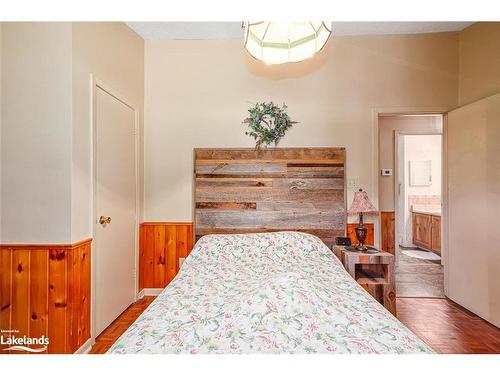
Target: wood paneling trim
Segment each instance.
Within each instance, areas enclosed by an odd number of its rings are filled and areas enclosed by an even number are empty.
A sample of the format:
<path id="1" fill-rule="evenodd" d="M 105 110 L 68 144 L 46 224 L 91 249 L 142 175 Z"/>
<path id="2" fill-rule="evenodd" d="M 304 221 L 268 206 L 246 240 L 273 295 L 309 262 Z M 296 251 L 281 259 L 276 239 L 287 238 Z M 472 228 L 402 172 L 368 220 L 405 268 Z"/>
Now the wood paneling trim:
<path id="1" fill-rule="evenodd" d="M 381 221 L 381 246 L 382 250 L 394 254 L 396 250 L 394 249 L 395 243 L 395 212 L 391 211 L 384 211 L 380 213 Z"/>
<path id="2" fill-rule="evenodd" d="M 185 258 L 190 252 L 193 246 L 192 222 L 145 222 L 140 224 L 139 243 L 139 290 L 146 288 L 164 288 L 174 279 L 179 269 L 179 258 Z"/>
<path id="3" fill-rule="evenodd" d="M 0 330 L 11 327 L 12 325 L 12 259 L 13 251 L 0 250 Z M 5 345 L 0 344 L 0 353 L 4 352 Z M 11 336 L 7 333 L 3 335 L 5 339 Z"/>
<path id="4" fill-rule="evenodd" d="M 173 226 L 191 226 L 192 224 L 192 222 L 142 222 L 144 223 L 140 223 L 140 227 L 147 226 L 156 226 L 160 225 L 160 226 L 164 225 Z"/>
<path id="5" fill-rule="evenodd" d="M 14 250 L 18 249 L 27 250 L 39 250 L 56 249 L 67 250 L 72 248 L 74 246 L 71 244 L 23 244 L 15 243 L 13 244 L 0 244 L 0 250 L 8 249 L 12 249 Z"/>
<path id="6" fill-rule="evenodd" d="M 49 338 L 48 353 L 73 353 L 90 338 L 90 269 L 91 238 L 72 244 L 26 244 L 1 244 L 0 250 L 0 330 L 18 330 L 17 336 L 39 337 L 44 336 Z"/>

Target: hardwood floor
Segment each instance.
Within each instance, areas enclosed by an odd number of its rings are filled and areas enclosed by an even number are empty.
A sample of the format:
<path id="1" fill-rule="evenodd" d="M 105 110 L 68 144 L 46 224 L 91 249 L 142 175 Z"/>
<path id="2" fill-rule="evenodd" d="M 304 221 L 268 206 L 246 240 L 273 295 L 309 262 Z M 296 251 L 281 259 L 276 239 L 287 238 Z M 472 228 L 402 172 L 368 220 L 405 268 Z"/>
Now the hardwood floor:
<path id="1" fill-rule="evenodd" d="M 448 299 L 428 298 L 397 298 L 397 316 L 404 324 L 438 353 L 455 354 L 482 353 L 500 353 L 500 330 L 487 322 Z M 129 327 L 154 299 L 154 297 L 145 297 L 132 305 L 111 324 L 97 339 L 90 353 L 94 354 L 105 353 L 118 338 Z"/>
<path id="2" fill-rule="evenodd" d="M 107 352 L 107 351 L 112 345 L 143 312 L 149 305 L 153 301 L 155 297 L 144 297 L 141 299 L 134 303 L 126 310 L 114 321 L 96 338 L 96 342 L 92 347 L 90 354 L 102 354 Z"/>
<path id="3" fill-rule="evenodd" d="M 500 330 L 474 314 L 448 299 L 432 298 L 397 298 L 397 318 L 438 353 L 457 354 L 484 353 L 500 353 Z"/>

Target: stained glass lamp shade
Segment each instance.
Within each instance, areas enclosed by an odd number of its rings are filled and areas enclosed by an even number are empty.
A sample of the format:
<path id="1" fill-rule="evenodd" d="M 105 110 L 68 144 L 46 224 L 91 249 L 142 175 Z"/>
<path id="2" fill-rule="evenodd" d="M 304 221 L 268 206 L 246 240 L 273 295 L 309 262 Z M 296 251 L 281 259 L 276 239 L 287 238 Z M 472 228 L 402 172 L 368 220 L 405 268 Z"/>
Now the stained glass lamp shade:
<path id="1" fill-rule="evenodd" d="M 252 57 L 270 64 L 280 64 L 290 62 L 298 62 L 311 57 L 322 49 L 326 43 L 331 33 L 331 23 L 322 21 L 290 22 L 283 22 L 262 21 L 258 22 L 244 22 L 245 33 L 244 42 L 245 47 Z"/>

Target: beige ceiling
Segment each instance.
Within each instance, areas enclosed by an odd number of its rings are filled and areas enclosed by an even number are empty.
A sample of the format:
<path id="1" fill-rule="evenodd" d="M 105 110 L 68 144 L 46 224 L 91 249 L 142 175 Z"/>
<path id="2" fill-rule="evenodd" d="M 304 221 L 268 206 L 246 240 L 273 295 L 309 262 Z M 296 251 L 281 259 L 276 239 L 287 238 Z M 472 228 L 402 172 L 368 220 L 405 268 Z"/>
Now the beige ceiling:
<path id="1" fill-rule="evenodd" d="M 129 22 L 126 24 L 146 40 L 169 39 L 216 39 L 241 38 L 243 34 L 241 27 L 241 22 Z M 460 31 L 474 22 L 333 22 L 333 31 L 334 35 L 372 35 L 395 34 L 407 34 L 458 31 Z"/>

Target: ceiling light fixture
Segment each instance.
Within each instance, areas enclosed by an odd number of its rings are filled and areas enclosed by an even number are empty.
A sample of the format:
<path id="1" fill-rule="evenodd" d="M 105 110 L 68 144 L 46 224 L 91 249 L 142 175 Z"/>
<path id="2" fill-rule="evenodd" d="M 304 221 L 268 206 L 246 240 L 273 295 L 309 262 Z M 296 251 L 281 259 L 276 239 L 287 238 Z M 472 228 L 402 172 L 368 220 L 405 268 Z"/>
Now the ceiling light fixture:
<path id="1" fill-rule="evenodd" d="M 331 22 L 318 21 L 294 22 L 283 22 L 261 21 L 259 22 L 244 22 L 243 27 L 245 31 L 244 38 L 244 44 L 247 51 L 255 58 L 269 64 L 278 64 L 301 61 L 311 57 L 322 49 L 326 43 L 331 33 Z"/>

